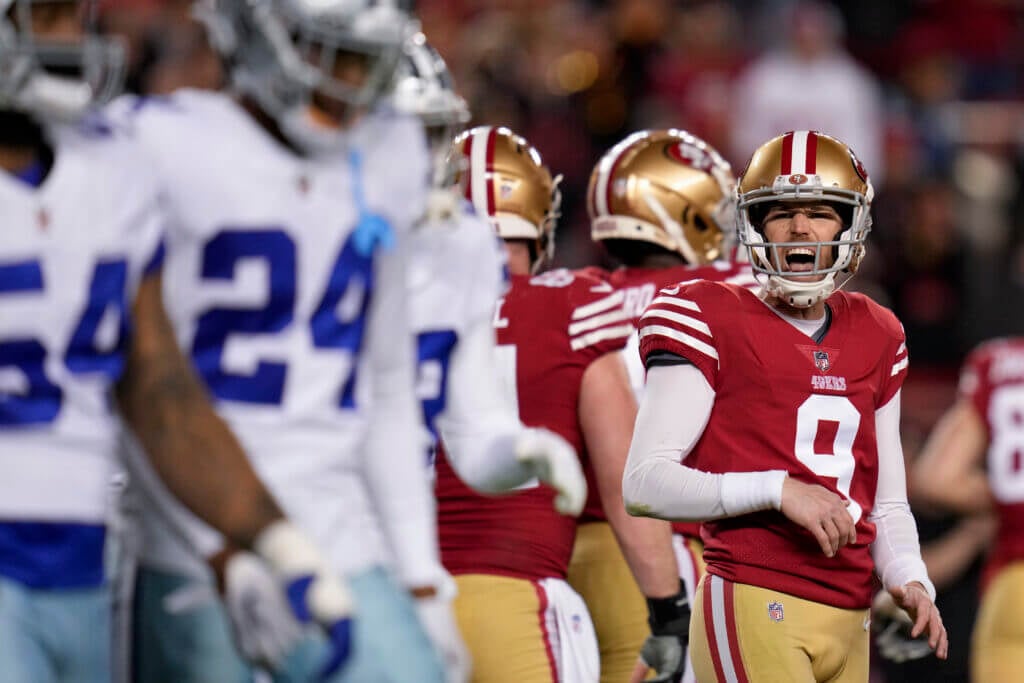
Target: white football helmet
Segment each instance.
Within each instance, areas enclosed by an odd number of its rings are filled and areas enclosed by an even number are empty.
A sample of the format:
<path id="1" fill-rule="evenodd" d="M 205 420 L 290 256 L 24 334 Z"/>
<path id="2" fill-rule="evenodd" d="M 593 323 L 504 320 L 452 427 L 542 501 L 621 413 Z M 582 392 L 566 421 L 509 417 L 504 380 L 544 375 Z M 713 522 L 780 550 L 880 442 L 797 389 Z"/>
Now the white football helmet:
<path id="1" fill-rule="evenodd" d="M 374 105 L 391 87 L 404 42 L 417 29 L 404 0 L 204 0 L 195 13 L 206 25 L 213 45 L 226 60 L 233 86 L 254 100 L 275 119 L 285 135 L 295 144 L 309 152 L 337 151 L 345 144 L 344 130 L 339 126 Z M 312 103 L 318 98 L 345 105 L 345 120 L 325 122 Z M 365 77 L 357 84 L 336 76 L 336 67 L 354 58 L 365 66 Z"/>
<path id="2" fill-rule="evenodd" d="M 94 30 L 95 1 L 90 0 L 0 0 L 0 109 L 23 112 L 42 120 L 71 121 L 78 119 L 91 108 L 105 103 L 120 92 L 123 82 L 125 59 L 123 46 L 118 40 L 97 35 Z M 81 36 L 73 40 L 49 38 L 33 30 L 33 7 L 44 5 L 65 5 L 67 10 L 84 18 Z"/>
<path id="3" fill-rule="evenodd" d="M 768 276 L 765 289 L 796 307 L 807 308 L 828 297 L 836 288 L 835 276 L 842 271 L 851 275 L 857 270 L 865 252 L 865 241 L 871 227 L 870 208 L 874 192 L 866 171 L 849 146 L 836 138 L 814 131 L 792 131 L 771 139 L 755 151 L 739 180 L 737 188 L 740 239 L 746 248 L 754 271 Z M 843 227 L 832 240 L 811 243 L 767 242 L 762 229 L 765 212 L 771 204 L 780 201 L 826 202 L 835 206 L 843 220 Z M 811 247 L 815 251 L 813 269 L 799 272 L 800 280 L 789 277 L 781 262 L 783 250 L 796 246 Z M 832 257 L 832 265 L 825 265 L 828 252 Z M 820 276 L 812 281 L 804 281 L 807 276 Z"/>
<path id="4" fill-rule="evenodd" d="M 454 138 L 471 119 L 470 110 L 465 100 L 455 92 L 453 79 L 447 66 L 440 54 L 428 44 L 424 35 L 418 32 L 406 42 L 402 59 L 397 72 L 392 98 L 395 110 L 419 117 L 427 131 L 434 162 L 434 185 L 446 185 L 445 171 L 448 152 Z"/>

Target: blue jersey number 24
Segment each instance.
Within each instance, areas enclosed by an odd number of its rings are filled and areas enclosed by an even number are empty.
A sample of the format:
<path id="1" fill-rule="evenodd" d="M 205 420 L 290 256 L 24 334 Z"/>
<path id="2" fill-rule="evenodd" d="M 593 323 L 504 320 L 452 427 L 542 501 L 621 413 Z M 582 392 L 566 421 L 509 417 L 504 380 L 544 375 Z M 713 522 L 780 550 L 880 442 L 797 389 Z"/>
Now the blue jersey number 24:
<path id="1" fill-rule="evenodd" d="M 262 305 L 247 307 L 215 307 L 204 312 L 198 319 L 192 350 L 193 360 L 213 394 L 219 399 L 257 404 L 280 405 L 283 399 L 287 369 L 287 363 L 261 359 L 252 372 L 244 374 L 226 369 L 223 364 L 224 347 L 230 336 L 270 335 L 282 332 L 295 322 L 297 275 L 296 244 L 282 228 L 271 226 L 266 228 L 225 228 L 205 243 L 200 278 L 209 283 L 235 280 L 237 266 L 244 261 L 256 260 L 265 263 L 269 281 L 269 295 Z M 336 350 L 350 355 L 352 368 L 340 389 L 337 404 L 342 408 L 354 408 L 355 358 L 361 348 L 373 279 L 372 257 L 360 255 L 349 237 L 336 258 L 318 303 L 308 321 L 313 344 L 316 348 Z"/>

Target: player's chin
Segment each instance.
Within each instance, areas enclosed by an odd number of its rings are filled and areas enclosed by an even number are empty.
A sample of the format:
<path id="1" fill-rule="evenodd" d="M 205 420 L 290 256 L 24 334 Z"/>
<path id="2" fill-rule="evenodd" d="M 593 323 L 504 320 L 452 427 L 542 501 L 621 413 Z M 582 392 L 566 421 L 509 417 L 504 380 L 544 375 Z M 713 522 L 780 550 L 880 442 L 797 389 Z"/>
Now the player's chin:
<path id="1" fill-rule="evenodd" d="M 782 271 L 782 276 L 791 281 L 802 283 L 809 283 L 821 281 L 825 276 L 825 274 L 816 274 L 804 273 L 797 271 L 787 270 Z"/>

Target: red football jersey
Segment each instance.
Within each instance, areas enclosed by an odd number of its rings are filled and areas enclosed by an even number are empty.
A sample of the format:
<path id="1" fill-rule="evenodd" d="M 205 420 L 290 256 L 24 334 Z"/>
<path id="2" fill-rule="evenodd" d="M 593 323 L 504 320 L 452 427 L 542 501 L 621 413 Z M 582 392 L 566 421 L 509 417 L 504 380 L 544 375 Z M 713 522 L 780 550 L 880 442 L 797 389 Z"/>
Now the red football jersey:
<path id="1" fill-rule="evenodd" d="M 998 529 L 995 543 L 988 558 L 983 577 L 983 587 L 1003 567 L 1012 562 L 1024 560 L 1024 337 L 997 340 L 981 345 L 969 355 L 961 374 L 959 393 L 972 403 L 987 427 L 989 442 L 986 462 L 990 487 L 996 502 Z"/>
<path id="2" fill-rule="evenodd" d="M 754 288 L 759 287 L 749 264 L 745 262 L 730 263 L 716 262 L 705 266 L 682 265 L 669 268 L 654 268 L 622 267 L 610 272 L 589 268 L 582 271 L 589 274 L 603 273 L 605 279 L 615 290 L 624 292 L 624 307 L 630 312 L 635 327 L 644 311 L 654 298 L 658 291 L 667 286 L 686 281 L 698 280 L 723 281 Z M 580 523 L 592 521 L 607 521 L 593 471 L 588 460 L 583 466 L 588 482 L 588 500 L 580 519 Z M 699 536 L 699 523 L 681 523 L 673 523 L 674 532 L 692 536 Z"/>
<path id="3" fill-rule="evenodd" d="M 700 282 L 665 289 L 656 297 L 640 321 L 640 350 L 644 361 L 653 352 L 664 351 L 683 356 L 700 369 L 715 393 L 715 404 L 702 437 L 687 458 L 687 466 L 714 473 L 781 469 L 802 482 L 822 485 L 850 499 L 849 511 L 856 521 L 857 543 L 843 547 L 834 558 L 825 557 L 813 536 L 773 510 L 703 523 L 702 530 L 708 571 L 728 580 L 760 586 L 842 608 L 866 608 L 871 602 L 875 578 L 869 548 L 875 537 L 875 526 L 867 520 L 874 504 L 878 472 L 875 412 L 893 398 L 907 374 L 907 355 L 902 326 L 891 312 L 860 294 L 837 292 L 827 300 L 832 321 L 820 345 L 792 326 L 750 291 L 735 285 Z"/>
<path id="4" fill-rule="evenodd" d="M 560 434 L 585 458 L 585 445 L 578 418 L 578 400 L 584 371 L 597 357 L 622 349 L 634 328 L 621 312 L 621 298 L 604 282 L 564 270 L 556 270 L 535 277 L 513 276 L 509 292 L 498 303 L 495 318 L 499 363 L 508 376 L 509 398 L 517 403 L 522 422 L 528 426 L 545 427 Z M 442 562 L 453 574 L 486 573 L 526 578 L 565 577 L 575 535 L 576 519 L 558 514 L 553 507 L 554 491 L 546 485 L 526 487 L 518 493 L 497 497 L 477 495 L 458 479 L 442 451 L 437 460 L 437 495 Z"/>

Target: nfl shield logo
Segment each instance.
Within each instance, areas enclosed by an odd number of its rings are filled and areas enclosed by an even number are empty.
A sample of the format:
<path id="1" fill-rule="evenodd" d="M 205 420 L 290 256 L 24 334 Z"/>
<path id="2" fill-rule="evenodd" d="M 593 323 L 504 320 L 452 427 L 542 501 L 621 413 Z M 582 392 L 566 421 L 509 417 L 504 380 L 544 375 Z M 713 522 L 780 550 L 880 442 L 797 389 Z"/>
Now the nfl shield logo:
<path id="1" fill-rule="evenodd" d="M 827 372 L 830 368 L 830 362 L 828 353 L 820 350 L 813 351 L 814 364 L 822 372 Z"/>
<path id="2" fill-rule="evenodd" d="M 783 605 L 781 603 L 772 601 L 768 605 L 768 612 L 769 616 L 773 621 L 778 622 L 783 621 L 784 617 Z"/>

